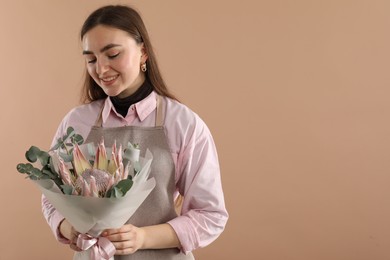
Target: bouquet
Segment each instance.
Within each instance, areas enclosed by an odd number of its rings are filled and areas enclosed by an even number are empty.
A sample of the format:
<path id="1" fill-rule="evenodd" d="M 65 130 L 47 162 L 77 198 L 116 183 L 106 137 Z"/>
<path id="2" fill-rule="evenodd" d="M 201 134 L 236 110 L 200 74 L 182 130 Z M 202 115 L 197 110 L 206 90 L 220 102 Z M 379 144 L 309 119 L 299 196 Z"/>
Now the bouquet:
<path id="1" fill-rule="evenodd" d="M 77 242 L 84 251 L 76 253 L 74 259 L 111 259 L 116 250 L 108 239 L 99 236 L 104 229 L 121 227 L 134 213 L 154 188 L 155 184 L 154 178 L 148 178 L 153 157 L 148 149 L 144 158 L 140 157 L 140 150 L 138 146 L 131 143 L 126 144 L 125 148 L 115 142 L 111 148 L 106 148 L 103 138 L 96 148 L 93 143 L 83 144 L 84 140 L 80 135 L 76 134 L 73 128 L 69 127 L 66 134 L 57 140 L 57 144 L 50 151 L 43 151 L 32 145 L 25 155 L 29 163 L 21 163 L 17 165 L 17 170 L 35 182 L 48 200 L 74 227 L 80 234 Z"/>

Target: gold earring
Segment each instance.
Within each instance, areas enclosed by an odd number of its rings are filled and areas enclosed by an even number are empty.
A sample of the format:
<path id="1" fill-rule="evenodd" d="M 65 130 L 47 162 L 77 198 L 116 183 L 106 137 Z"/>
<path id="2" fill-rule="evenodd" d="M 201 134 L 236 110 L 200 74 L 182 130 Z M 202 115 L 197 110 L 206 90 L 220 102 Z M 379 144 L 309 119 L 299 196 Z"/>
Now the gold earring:
<path id="1" fill-rule="evenodd" d="M 147 70 L 146 62 L 142 64 L 141 65 L 141 70 L 142 72 L 146 72 Z"/>

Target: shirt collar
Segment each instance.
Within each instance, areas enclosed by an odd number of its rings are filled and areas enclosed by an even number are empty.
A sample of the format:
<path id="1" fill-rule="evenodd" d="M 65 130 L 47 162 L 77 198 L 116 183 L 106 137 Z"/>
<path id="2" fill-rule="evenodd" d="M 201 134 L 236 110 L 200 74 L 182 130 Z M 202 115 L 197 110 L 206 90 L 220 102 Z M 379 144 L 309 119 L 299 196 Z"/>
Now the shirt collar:
<path id="1" fill-rule="evenodd" d="M 141 121 L 145 120 L 156 108 L 157 105 L 156 96 L 157 95 L 154 91 L 142 100 L 130 106 L 129 110 L 133 108 L 134 106 L 136 115 L 139 119 Z M 107 97 L 104 103 L 104 107 L 102 112 L 102 116 L 103 124 L 105 123 L 110 116 L 123 117 L 117 113 L 109 97 Z M 127 116 L 125 119 L 126 120 Z"/>

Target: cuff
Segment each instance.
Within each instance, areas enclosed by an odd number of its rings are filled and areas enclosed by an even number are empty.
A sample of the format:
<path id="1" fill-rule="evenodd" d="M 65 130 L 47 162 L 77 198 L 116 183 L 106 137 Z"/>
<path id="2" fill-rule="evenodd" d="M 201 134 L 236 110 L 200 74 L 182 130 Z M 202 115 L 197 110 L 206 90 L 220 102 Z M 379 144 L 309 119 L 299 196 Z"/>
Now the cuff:
<path id="1" fill-rule="evenodd" d="M 51 227 L 55 236 L 58 241 L 64 244 L 70 244 L 70 240 L 69 240 L 62 235 L 59 230 L 61 222 L 65 219 L 58 211 L 57 211 L 53 213 L 53 214 L 51 222 Z"/>
<path id="2" fill-rule="evenodd" d="M 181 244 L 181 251 L 186 254 L 187 254 L 195 249 L 199 247 L 199 237 L 191 221 L 187 216 L 183 215 L 166 222 L 175 230 L 175 231 Z"/>

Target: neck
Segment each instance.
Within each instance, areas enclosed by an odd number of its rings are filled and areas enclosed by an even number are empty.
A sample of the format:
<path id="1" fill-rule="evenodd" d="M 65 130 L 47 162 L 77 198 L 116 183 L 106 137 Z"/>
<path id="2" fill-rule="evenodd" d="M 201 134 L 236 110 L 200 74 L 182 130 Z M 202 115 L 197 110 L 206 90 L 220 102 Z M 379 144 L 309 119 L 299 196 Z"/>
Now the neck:
<path id="1" fill-rule="evenodd" d="M 114 106 L 116 111 L 124 117 L 126 116 L 131 105 L 132 105 L 142 100 L 148 96 L 153 90 L 153 87 L 148 80 L 145 80 L 141 86 L 134 92 L 130 95 L 123 98 L 119 95 L 114 97 L 110 97 L 110 99 Z"/>
<path id="2" fill-rule="evenodd" d="M 145 80 L 145 75 L 142 73 L 141 73 L 134 83 L 134 86 L 130 87 L 129 87 L 120 93 L 117 97 L 121 98 L 125 98 L 130 96 L 137 92 L 142 85 L 144 84 Z"/>

